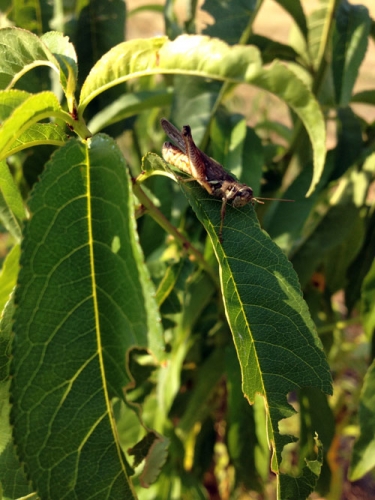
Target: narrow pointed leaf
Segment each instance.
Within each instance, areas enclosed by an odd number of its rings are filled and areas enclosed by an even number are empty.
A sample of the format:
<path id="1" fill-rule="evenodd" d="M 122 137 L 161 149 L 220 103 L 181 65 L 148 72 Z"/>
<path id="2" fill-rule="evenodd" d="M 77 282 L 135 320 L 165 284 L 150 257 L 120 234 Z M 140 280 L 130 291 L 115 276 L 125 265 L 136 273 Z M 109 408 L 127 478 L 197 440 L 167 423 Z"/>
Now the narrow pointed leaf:
<path id="1" fill-rule="evenodd" d="M 161 335 L 156 309 L 151 300 L 152 292 L 136 239 L 132 197 L 123 158 L 114 141 L 104 136 L 97 136 L 87 143 L 71 140 L 52 157 L 30 201 L 31 218 L 27 225 L 22 249 L 21 268 L 16 296 L 17 312 L 15 317 L 11 393 L 14 402 L 12 417 L 18 453 L 41 498 L 60 499 L 135 498 L 128 476 L 128 467 L 119 444 L 111 404 L 112 397 L 123 397 L 123 389 L 132 380 L 126 368 L 127 350 L 136 346 L 148 348 L 158 356 L 161 348 Z"/>
<path id="2" fill-rule="evenodd" d="M 326 145 L 325 147 L 326 136 L 324 119 L 318 103 L 313 96 L 311 92 L 301 80 L 290 70 L 284 65 L 276 61 L 268 68 L 265 69 L 252 80 L 254 84 L 278 96 L 292 108 L 302 121 L 306 129 L 313 147 L 314 159 L 314 171 L 312 180 L 308 191 L 307 196 L 313 192 L 321 177 L 324 167 L 326 152 Z"/>
<path id="3" fill-rule="evenodd" d="M 375 90 L 364 90 L 354 94 L 351 98 L 351 102 L 354 103 L 362 103 L 366 104 L 375 105 Z"/>
<path id="4" fill-rule="evenodd" d="M 17 240 L 20 240 L 22 232 L 21 223 L 26 215 L 21 195 L 9 170 L 9 168 L 5 161 L 0 161 L 0 220 L 4 225 Z"/>
<path id="5" fill-rule="evenodd" d="M 284 254 L 260 228 L 252 205 L 238 209 L 228 206 L 225 218 L 222 245 L 218 240 L 221 201 L 213 199 L 197 185 L 189 186 L 185 183 L 182 187 L 198 217 L 210 235 L 220 267 L 222 289 L 228 322 L 231 328 L 241 368 L 243 391 L 249 402 L 253 402 L 257 393 L 261 394 L 265 399 L 270 421 L 269 438 L 275 453 L 273 464 L 276 473 L 279 469 L 284 445 L 291 441 L 293 437 L 280 434 L 278 425 L 280 420 L 292 415 L 294 411 L 287 401 L 288 393 L 302 387 L 315 387 L 328 394 L 332 392 L 330 371 L 321 343 L 317 335 L 306 304 L 303 299 L 297 276 Z M 281 498 L 298 498 L 298 488 L 307 481 L 311 492 L 316 478 L 306 469 L 300 478 L 284 478 L 281 482 L 289 491 L 293 487 L 294 497 L 281 494 Z"/>
<path id="6" fill-rule="evenodd" d="M 371 339 L 374 331 L 375 331 L 375 306 L 374 308 L 375 300 L 375 257 L 372 262 L 371 266 L 362 282 L 361 295 L 361 313 L 363 325 L 365 331 L 369 339 Z M 366 259 L 361 259 L 364 261 Z"/>
<path id="7" fill-rule="evenodd" d="M 313 66 L 316 70 L 319 66 L 325 53 L 329 39 L 332 33 L 332 29 L 331 26 L 333 21 L 334 13 L 335 0 L 328 0 L 320 3 L 318 8 L 311 13 L 308 18 L 309 36 L 309 51 Z"/>
<path id="8" fill-rule="evenodd" d="M 12 291 L 16 284 L 19 268 L 20 246 L 16 244 L 7 255 L 3 263 L 2 268 L 0 274 L 0 315 L 3 310 L 6 303 L 9 299 Z"/>
<path id="9" fill-rule="evenodd" d="M 348 2 L 341 2 L 335 17 L 336 21 L 333 41 L 332 72 L 337 104 L 342 106 L 346 106 L 350 103 L 354 85 L 356 81 L 360 67 L 367 51 L 368 41 L 371 25 L 371 19 L 367 8 L 362 5 L 352 5 Z"/>
<path id="10" fill-rule="evenodd" d="M 304 14 L 300 0 L 276 0 L 276 2 L 288 12 L 292 17 L 295 22 L 299 28 L 305 39 L 307 39 L 307 27 L 306 18 Z"/>
<path id="11" fill-rule="evenodd" d="M 48 32 L 41 37 L 41 41 L 46 45 L 58 62 L 58 67 L 60 78 L 60 82 L 64 91 L 68 104 L 68 110 L 72 113 L 73 109 L 74 94 L 76 89 L 78 69 L 77 62 L 77 56 L 73 44 L 70 42 L 68 37 L 58 32 Z"/>

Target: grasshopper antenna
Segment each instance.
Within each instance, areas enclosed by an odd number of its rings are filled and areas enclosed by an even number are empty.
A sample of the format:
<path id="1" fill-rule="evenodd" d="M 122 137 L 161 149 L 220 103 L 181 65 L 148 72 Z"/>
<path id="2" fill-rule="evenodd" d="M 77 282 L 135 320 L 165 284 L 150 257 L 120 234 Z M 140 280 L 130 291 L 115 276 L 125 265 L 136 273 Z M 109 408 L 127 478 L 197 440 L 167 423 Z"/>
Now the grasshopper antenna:
<path id="1" fill-rule="evenodd" d="M 253 200 L 262 204 L 263 204 L 263 200 L 270 201 L 274 201 L 289 202 L 293 202 L 296 200 L 288 199 L 273 198 L 261 197 L 254 197 Z"/>

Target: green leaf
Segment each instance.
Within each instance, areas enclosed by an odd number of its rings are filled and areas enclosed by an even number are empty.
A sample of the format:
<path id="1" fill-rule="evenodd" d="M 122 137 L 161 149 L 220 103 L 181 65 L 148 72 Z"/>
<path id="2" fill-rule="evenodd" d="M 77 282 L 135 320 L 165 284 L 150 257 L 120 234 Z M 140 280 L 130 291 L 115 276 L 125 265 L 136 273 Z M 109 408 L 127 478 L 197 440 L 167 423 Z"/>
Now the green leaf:
<path id="1" fill-rule="evenodd" d="M 253 207 L 248 205 L 240 209 L 228 206 L 224 224 L 222 245 L 218 240 L 221 201 L 213 199 L 202 188 L 184 183 L 182 187 L 199 219 L 205 227 L 211 239 L 220 267 L 220 275 L 226 313 L 232 332 L 241 368 L 243 391 L 249 402 L 253 402 L 258 392 L 265 398 L 269 421 L 269 440 L 273 445 L 276 459 L 273 463 L 276 473 L 279 469 L 284 445 L 292 441 L 291 436 L 282 435 L 279 430 L 279 421 L 293 414 L 294 410 L 287 402 L 287 394 L 301 387 L 315 387 L 330 395 L 332 390 L 329 367 L 306 304 L 303 299 L 297 276 L 284 254 L 260 228 Z M 301 478 L 287 478 L 281 476 L 281 498 L 299 498 L 298 489 L 306 479 L 311 492 L 316 476 L 306 467 Z M 289 493 L 293 490 L 294 496 L 285 496 L 283 488 Z"/>
<path id="2" fill-rule="evenodd" d="M 375 90 L 370 89 L 372 90 L 366 90 L 359 92 L 355 94 L 351 97 L 351 102 L 354 103 L 362 103 L 366 104 L 375 105 Z"/>
<path id="3" fill-rule="evenodd" d="M 201 144 L 211 119 L 211 114 L 217 100 L 222 84 L 217 81 L 208 81 L 205 79 L 196 77 L 176 76 L 174 79 L 174 88 L 173 101 L 171 111 L 171 121 L 181 127 L 186 124 L 189 124 L 194 132 L 194 136 L 196 144 Z"/>
<path id="4" fill-rule="evenodd" d="M 364 329 L 366 333 L 368 338 L 371 339 L 374 334 L 375 330 L 375 306 L 374 308 L 375 300 L 375 258 L 363 282 L 361 292 L 361 315 Z"/>
<path id="5" fill-rule="evenodd" d="M 334 151 L 329 151 L 327 155 L 323 174 L 313 194 L 309 198 L 305 198 L 305 194 L 311 181 L 312 173 L 312 166 L 309 162 L 288 188 L 285 193 L 285 198 L 294 200 L 294 203 L 290 203 L 274 202 L 263 218 L 262 224 L 275 242 L 288 254 L 297 245 L 301 245 L 301 237 L 306 239 L 306 223 L 310 232 L 312 231 L 311 225 L 307 223 L 314 206 L 329 182 L 335 165 L 334 161 L 335 159 Z"/>
<path id="6" fill-rule="evenodd" d="M 352 5 L 347 1 L 340 2 L 336 15 L 336 27 L 333 38 L 332 71 L 337 103 L 342 106 L 346 106 L 350 103 L 352 91 L 357 78 L 359 69 L 366 53 L 371 25 L 371 19 L 367 8 L 362 5 Z"/>
<path id="7" fill-rule="evenodd" d="M 95 115 L 93 119 L 88 124 L 88 129 L 94 134 L 112 124 L 134 115 L 138 114 L 143 111 L 148 110 L 154 107 L 168 106 L 171 102 L 173 93 L 171 89 L 162 89 L 164 90 L 147 91 L 143 91 L 135 93 L 130 93 L 123 95 Z"/>
<path id="8" fill-rule="evenodd" d="M 0 312 L 4 310 L 5 305 L 9 299 L 12 291 L 16 284 L 19 269 L 19 265 L 20 249 L 19 245 L 15 245 L 5 258 L 3 264 L 0 275 Z"/>
<path id="9" fill-rule="evenodd" d="M 329 252 L 333 252 L 338 250 L 340 244 L 346 241 L 351 242 L 353 229 L 359 221 L 359 209 L 351 203 L 344 203 L 331 206 L 316 224 L 314 231 L 306 237 L 297 250 L 294 252 L 292 260 L 293 266 L 299 277 L 302 287 L 305 287 L 318 265 L 322 263 Z M 333 233 L 336 238 L 331 238 Z M 341 223 L 345 220 L 345 224 Z"/>
<path id="10" fill-rule="evenodd" d="M 325 54 L 330 38 L 332 30 L 332 25 L 334 14 L 334 0 L 325 0 L 320 2 L 319 7 L 310 14 L 307 19 L 309 31 L 309 44 L 308 49 L 313 67 L 318 69 Z"/>
<path id="11" fill-rule="evenodd" d="M 280 476 L 280 498 L 293 500 L 297 498 L 302 499 L 308 498 L 311 492 L 315 489 L 318 477 L 319 477 L 323 460 L 323 447 L 321 442 L 316 437 L 315 439 L 317 452 L 317 456 L 316 460 L 306 460 L 306 465 L 303 469 L 303 473 L 296 478 L 283 474 Z"/>
<path id="12" fill-rule="evenodd" d="M 68 137 L 65 130 L 55 123 L 37 123 L 33 124 L 13 142 L 7 153 L 9 155 L 14 154 L 22 150 L 30 148 L 34 146 L 43 145 L 43 146 L 47 145 L 62 146 L 67 142 Z"/>
<path id="13" fill-rule="evenodd" d="M 222 113 L 217 115 L 216 119 L 214 120 L 211 133 L 213 154 L 212 155 L 225 169 L 230 171 L 239 179 L 243 171 L 243 156 L 244 144 L 247 131 L 246 122 L 245 118 L 239 114 L 235 114 L 229 115 Z"/>
<path id="14" fill-rule="evenodd" d="M 349 263 L 353 260 L 363 241 L 365 221 L 362 208 L 366 202 L 369 184 L 373 175 L 375 163 L 375 155 L 371 154 L 365 161 L 360 171 L 354 166 L 340 182 L 335 193 L 331 196 L 328 205 L 319 207 L 313 215 L 314 223 L 307 226 L 307 232 L 303 232 L 297 247 L 294 251 L 292 259 L 293 265 L 299 277 L 303 289 L 317 267 L 331 257 L 332 263 L 325 264 L 329 269 L 332 280 L 332 286 L 343 286 L 342 279 L 347 270 Z M 363 280 L 364 261 L 368 267 L 368 257 L 371 265 L 373 255 L 367 251 L 369 247 L 367 241 L 367 247 L 361 256 L 359 262 L 353 261 L 353 272 L 360 275 Z M 361 281 L 358 280 L 354 287 L 358 290 L 358 285 Z M 339 259 L 334 253 L 342 253 Z M 335 277 L 336 267 L 338 276 Z"/>
<path id="15" fill-rule="evenodd" d="M 147 348 L 160 358 L 162 340 L 158 315 L 152 298 L 153 290 L 136 240 L 132 198 L 124 160 L 114 141 L 102 135 L 86 143 L 71 140 L 52 157 L 34 191 L 30 203 L 31 218 L 27 225 L 22 249 L 21 268 L 16 295 L 17 311 L 15 317 L 11 393 L 14 401 L 12 419 L 18 451 L 41 498 L 61 498 L 61 491 L 71 498 L 134 498 L 127 465 L 118 441 L 110 400 L 116 396 L 123 399 L 123 389 L 132 380 L 125 366 L 128 349 L 138 346 Z"/>
<path id="16" fill-rule="evenodd" d="M 4 121 L 0 130 L 0 160 L 9 155 L 9 152 L 13 144 L 30 126 L 43 119 L 48 117 L 55 116 L 62 118 L 67 114 L 63 112 L 55 95 L 51 92 L 43 92 L 28 97 L 23 103 L 19 105 L 9 117 Z"/>
<path id="17" fill-rule="evenodd" d="M 322 468 L 322 472 L 319 478 L 318 489 L 320 493 L 323 486 L 327 492 L 329 489 L 329 482 L 331 475 L 328 463 L 326 457 L 335 434 L 335 418 L 326 396 L 316 389 L 308 388 L 304 388 L 299 392 L 300 412 L 301 427 L 300 430 L 300 452 L 303 456 L 312 457 L 315 455 L 316 442 L 315 438 L 316 434 L 323 445 L 323 454 L 324 458 Z"/>
<path id="18" fill-rule="evenodd" d="M 190 397 L 188 406 L 177 426 L 176 433 L 185 441 L 187 436 L 194 428 L 195 424 L 204 422 L 212 410 L 211 404 L 212 400 L 212 394 L 215 390 L 217 385 L 224 373 L 224 350 L 217 348 L 213 352 L 198 369 L 197 379 Z"/>
<path id="19" fill-rule="evenodd" d="M 351 481 L 355 481 L 361 478 L 375 466 L 375 415 L 374 411 L 375 405 L 375 361 L 369 368 L 365 378 L 361 393 L 359 409 L 360 435 L 354 446 L 352 459 L 349 471 L 349 477 Z"/>
<path id="20" fill-rule="evenodd" d="M 202 32 L 208 35 L 219 38 L 230 44 L 239 43 L 244 32 L 248 32 L 253 20 L 254 15 L 257 9 L 257 2 L 254 0 L 243 2 L 240 0 L 205 0 L 202 9 L 208 13 L 214 19 L 214 23 L 207 26 Z M 247 39 L 242 42 L 246 43 Z"/>
<path id="21" fill-rule="evenodd" d="M 167 267 L 163 276 L 160 282 L 156 291 L 155 299 L 159 307 L 163 304 L 173 290 L 176 283 L 180 276 L 181 272 L 183 268 L 183 260 L 181 260 L 177 263 Z"/>
<path id="22" fill-rule="evenodd" d="M 32 492 L 30 488 L 29 482 L 26 477 L 17 457 L 15 448 L 12 441 L 12 429 L 9 420 L 10 405 L 9 390 L 10 381 L 9 374 L 9 368 L 11 356 L 12 333 L 14 306 L 13 295 L 9 300 L 9 295 L 16 282 L 18 270 L 18 261 L 20 250 L 18 244 L 7 256 L 1 275 L 0 274 L 1 308 L 2 312 L 0 320 L 0 490 L 3 494 L 3 498 L 17 499 Z M 3 310 L 3 305 L 6 299 L 7 301 L 5 308 Z"/>
<path id="23" fill-rule="evenodd" d="M 134 466 L 138 465 L 141 461 L 145 460 L 145 465 L 139 479 L 143 488 L 148 488 L 156 479 L 167 458 L 167 452 L 170 441 L 169 439 L 155 432 L 148 432 L 148 434 L 138 443 L 131 449 L 127 450 L 130 455 L 135 455 L 135 462 Z"/>
<path id="24" fill-rule="evenodd" d="M 212 157 L 214 158 L 228 170 L 232 172 L 242 182 L 252 187 L 254 193 L 258 196 L 260 189 L 260 183 L 262 176 L 262 168 L 264 164 L 264 151 L 260 140 L 252 128 L 246 126 L 246 122 L 242 115 L 227 115 L 223 113 L 217 115 L 212 125 L 210 138 L 213 152 Z"/>
<path id="25" fill-rule="evenodd" d="M 15 237 L 17 241 L 20 241 L 22 234 L 21 224 L 26 216 L 23 200 L 5 161 L 0 161 L 0 219 L 8 231 Z"/>
<path id="26" fill-rule="evenodd" d="M 366 223 L 366 237 L 361 249 L 347 271 L 347 276 L 348 280 L 345 291 L 345 302 L 350 312 L 355 307 L 359 299 L 366 300 L 365 295 L 362 295 L 362 291 L 368 287 L 363 288 L 366 277 L 371 268 L 374 259 L 375 237 L 375 212 L 373 212 Z M 365 316 L 363 325 L 367 334 L 368 333 L 371 337 L 373 332 L 368 329 L 366 316 Z M 370 162 L 372 157 L 372 162 L 375 167 L 375 156 L 371 155 L 369 158 Z"/>
<path id="27" fill-rule="evenodd" d="M 14 89 L 4 91 L 0 91 L 0 121 L 2 122 L 6 120 L 13 112 L 16 108 L 25 102 L 32 94 L 22 90 Z"/>
<path id="28" fill-rule="evenodd" d="M 304 14 L 300 0 L 276 0 L 276 2 L 288 12 L 292 17 L 295 22 L 299 28 L 305 39 L 307 39 L 307 27 L 306 18 Z"/>
<path id="29" fill-rule="evenodd" d="M 40 34 L 47 30 L 53 14 L 53 5 L 46 0 L 34 0 L 30 1 L 20 0 L 14 0 L 11 2 L 12 8 L 8 10 L 3 5 L 1 11 L 5 12 L 8 11 L 11 19 L 17 27 L 31 31 L 37 34 Z"/>
<path id="30" fill-rule="evenodd" d="M 284 44 L 273 40 L 267 37 L 260 35 L 256 34 L 252 34 L 249 40 L 249 44 L 257 46 L 261 52 L 263 61 L 266 64 L 271 62 L 275 59 L 280 59 L 290 61 L 294 61 L 298 58 L 298 54 L 294 48 L 289 45 Z"/>
<path id="31" fill-rule="evenodd" d="M 58 62 L 58 66 L 60 78 L 60 82 L 64 91 L 67 100 L 69 112 L 74 113 L 74 105 L 75 93 L 77 82 L 78 67 L 77 64 L 77 55 L 74 47 L 67 36 L 57 32 L 49 32 L 42 35 L 41 39 L 52 53 Z"/>
<path id="32" fill-rule="evenodd" d="M 90 0 L 89 2 L 85 1 L 79 2 L 80 11 L 74 36 L 74 43 L 77 50 L 79 63 L 79 83 L 81 85 L 99 58 L 117 44 L 121 43 L 125 39 L 126 13 L 127 4 L 121 0 Z M 110 102 L 104 97 L 105 105 L 114 100 L 113 95 Z M 115 93 L 116 98 L 120 96 Z M 77 16 L 77 6 L 75 13 Z"/>
<path id="33" fill-rule="evenodd" d="M 252 77 L 259 71 L 261 62 L 259 51 L 254 47 L 244 47 L 240 46 L 230 47 L 222 41 L 203 36 L 182 35 L 172 42 L 163 37 L 127 41 L 116 46 L 101 58 L 94 66 L 83 85 L 80 98 L 79 111 L 81 115 L 88 104 L 97 95 L 113 86 L 133 78 L 154 74 L 182 74 L 217 79 L 223 81 L 228 80 L 237 83 L 250 82 Z M 202 54 L 208 55 L 202 59 Z"/>
<path id="34" fill-rule="evenodd" d="M 247 488 L 251 490 L 259 490 L 261 484 L 256 465 L 255 455 L 260 447 L 257 439 L 254 416 L 254 406 L 250 406 L 244 397 L 241 388 L 241 374 L 235 349 L 233 347 L 226 350 L 226 370 L 228 397 L 228 429 L 227 433 L 228 451 L 230 455 L 231 461 L 235 467 L 236 479 L 236 483 L 242 484 Z"/>
<path id="35" fill-rule="evenodd" d="M 55 71 L 59 72 L 59 66 L 57 61 L 45 44 L 37 36 L 30 32 L 22 29 L 12 27 L 0 30 L 0 89 L 13 87 L 18 80 L 26 73 L 34 68 L 42 65 L 51 67 Z"/>
<path id="36" fill-rule="evenodd" d="M 337 111 L 337 145 L 335 149 L 335 168 L 331 179 L 334 180 L 341 177 L 348 169 L 351 166 L 358 162 L 362 153 L 363 143 L 361 125 L 360 121 L 358 117 L 349 106 L 347 107 L 340 107 Z"/>
<path id="37" fill-rule="evenodd" d="M 6 500 L 10 499 L 10 500 L 27 498 L 27 500 L 38 500 L 37 496 L 32 495 L 33 491 L 25 474 L 22 467 L 19 462 L 17 456 L 16 451 L 11 439 L 10 439 L 4 451 L 0 456 L 0 480 L 3 494 L 2 499 Z M 11 428 L 9 428 L 10 434 L 11 432 Z"/>
<path id="38" fill-rule="evenodd" d="M 311 92 L 301 80 L 290 70 L 284 65 L 276 61 L 270 67 L 261 71 L 253 80 L 254 84 L 278 96 L 292 108 L 299 117 L 306 129 L 313 147 L 314 157 L 314 171 L 310 186 L 306 196 L 309 196 L 314 190 L 322 174 L 324 166 L 326 151 L 325 141 L 326 137 L 324 119 L 318 103 L 313 96 Z"/>

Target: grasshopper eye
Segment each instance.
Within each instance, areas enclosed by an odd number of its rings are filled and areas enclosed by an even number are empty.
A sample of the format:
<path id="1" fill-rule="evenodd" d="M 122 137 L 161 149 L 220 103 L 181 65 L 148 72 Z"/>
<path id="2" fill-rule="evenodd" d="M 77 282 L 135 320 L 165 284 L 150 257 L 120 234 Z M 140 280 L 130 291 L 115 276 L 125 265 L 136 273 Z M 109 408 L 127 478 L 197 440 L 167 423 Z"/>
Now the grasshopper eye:
<path id="1" fill-rule="evenodd" d="M 253 191 L 250 187 L 246 186 L 245 186 L 237 192 L 235 197 L 233 200 L 232 205 L 235 207 L 241 207 L 251 202 L 253 198 Z"/>

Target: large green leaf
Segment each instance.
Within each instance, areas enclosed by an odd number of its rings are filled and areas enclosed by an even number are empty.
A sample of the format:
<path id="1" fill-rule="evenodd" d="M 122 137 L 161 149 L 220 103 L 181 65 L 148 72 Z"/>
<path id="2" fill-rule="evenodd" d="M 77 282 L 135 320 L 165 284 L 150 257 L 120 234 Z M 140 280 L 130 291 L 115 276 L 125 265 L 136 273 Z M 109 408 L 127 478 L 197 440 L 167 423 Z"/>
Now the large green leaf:
<path id="1" fill-rule="evenodd" d="M 235 45 L 231 47 L 220 40 L 202 36 L 194 36 L 182 35 L 172 42 L 163 37 L 145 40 L 133 40 L 116 46 L 104 56 L 94 67 L 83 85 L 79 105 L 79 113 L 82 114 L 89 102 L 102 92 L 115 85 L 133 78 L 159 73 L 192 75 L 235 83 L 250 83 L 275 94 L 287 103 L 297 114 L 306 128 L 313 146 L 314 156 L 314 175 L 308 193 L 312 192 L 320 177 L 323 169 L 325 156 L 325 130 L 323 117 L 318 104 L 310 90 L 306 86 L 293 72 L 280 63 L 276 62 L 266 69 L 262 68 L 259 51 L 256 47 Z"/>
<path id="2" fill-rule="evenodd" d="M 362 5 L 352 5 L 346 1 L 341 2 L 335 16 L 336 21 L 333 39 L 332 72 L 337 104 L 343 106 L 347 106 L 350 102 L 354 85 L 358 75 L 359 69 L 366 53 L 371 25 L 371 19 L 367 8 Z"/>
<path id="3" fill-rule="evenodd" d="M 146 347 L 159 357 L 162 338 L 151 287 L 136 240 L 132 198 L 123 158 L 114 141 L 104 136 L 97 136 L 86 144 L 71 140 L 52 157 L 30 201 L 31 218 L 27 225 L 22 249 L 21 268 L 16 296 L 17 310 L 15 318 L 11 393 L 14 402 L 12 417 L 15 438 L 20 458 L 24 461 L 35 488 L 42 498 L 60 499 L 62 490 L 68 498 L 133 498 L 134 494 L 128 478 L 127 465 L 118 441 L 110 400 L 116 396 L 122 398 L 124 387 L 132 381 L 126 367 L 126 357 L 129 349 L 137 346 Z"/>
<path id="4" fill-rule="evenodd" d="M 241 368 L 243 391 L 249 402 L 253 402 L 257 393 L 265 398 L 269 421 L 269 438 L 274 450 L 273 469 L 279 473 L 283 446 L 292 440 L 291 436 L 280 434 L 279 421 L 293 414 L 294 410 L 287 402 L 287 395 L 301 387 L 314 387 L 328 394 L 332 391 L 329 367 L 306 304 L 303 299 L 297 276 L 284 254 L 260 228 L 253 207 L 249 205 L 240 209 L 228 206 L 223 229 L 223 244 L 219 242 L 218 235 L 221 201 L 213 198 L 195 184 L 186 182 L 182 187 L 198 217 L 205 227 L 211 239 L 220 267 L 220 276 L 227 318 L 232 332 Z M 301 491 L 307 496 L 313 489 L 317 476 L 312 470 L 314 466 L 306 465 L 300 478 L 292 478 L 280 475 L 280 498 L 304 498 Z"/>
<path id="5" fill-rule="evenodd" d="M 306 129 L 313 147 L 314 163 L 314 170 L 313 175 L 307 196 L 313 192 L 321 177 L 324 166 L 326 151 L 325 141 L 326 137 L 324 119 L 318 103 L 313 97 L 311 92 L 306 86 L 289 68 L 277 61 L 276 61 L 268 68 L 263 70 L 252 79 L 254 84 L 266 90 L 275 94 L 283 100 L 292 108 L 302 121 Z"/>
<path id="6" fill-rule="evenodd" d="M 217 79 L 223 81 L 227 80 L 239 83 L 243 83 L 250 80 L 260 69 L 261 61 L 259 52 L 255 47 L 229 46 L 220 40 L 202 36 L 196 36 L 183 35 L 171 42 L 165 37 L 159 37 L 146 40 L 142 39 L 125 42 L 118 45 L 112 49 L 99 60 L 92 69 L 82 87 L 79 105 L 79 112 L 82 113 L 90 101 L 105 90 L 130 79 L 160 73 L 183 74 Z"/>

